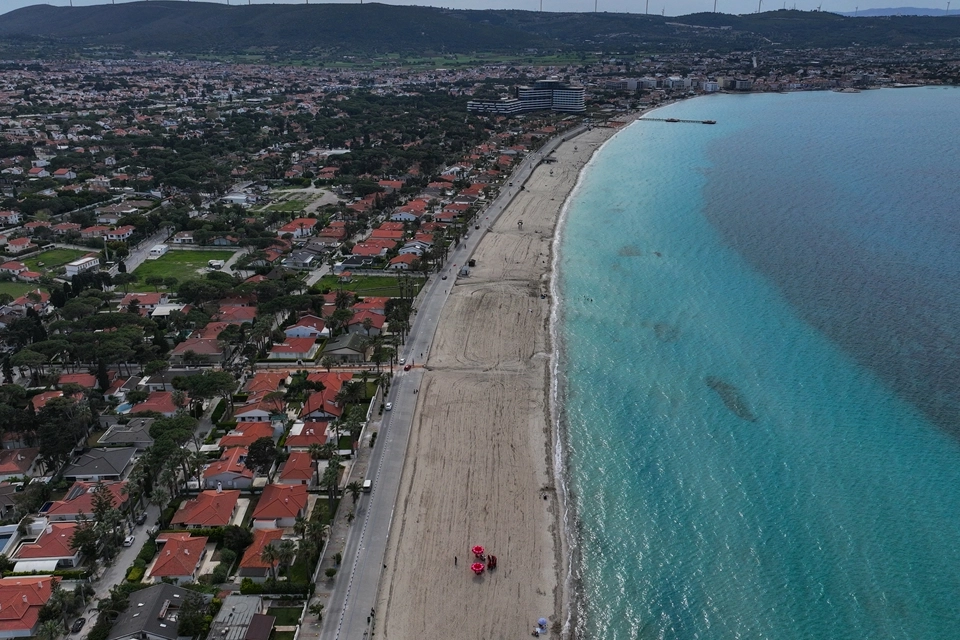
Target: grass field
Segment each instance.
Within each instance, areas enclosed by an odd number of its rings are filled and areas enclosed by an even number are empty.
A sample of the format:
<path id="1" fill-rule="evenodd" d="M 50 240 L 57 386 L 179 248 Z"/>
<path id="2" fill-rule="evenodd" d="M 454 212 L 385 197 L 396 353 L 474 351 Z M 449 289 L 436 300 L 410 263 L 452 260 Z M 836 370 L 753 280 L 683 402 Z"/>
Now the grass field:
<path id="1" fill-rule="evenodd" d="M 356 293 L 359 297 L 375 296 L 400 297 L 400 290 L 398 284 L 398 278 L 389 276 L 354 276 L 350 282 L 342 285 L 344 289 Z M 337 276 L 329 275 L 321 278 L 314 286 L 314 288 L 335 290 L 340 286 Z M 414 296 L 423 285 L 423 279 L 419 277 L 411 277 L 411 281 L 415 287 Z"/>
<path id="2" fill-rule="evenodd" d="M 268 609 L 267 614 L 276 617 L 275 626 L 296 626 L 300 621 L 300 615 L 303 610 L 299 607 L 272 607 Z M 309 581 L 309 574 L 306 579 Z"/>
<path id="3" fill-rule="evenodd" d="M 57 248 L 45 251 L 22 262 L 32 271 L 42 272 L 51 270 L 66 264 L 81 257 L 95 250 L 85 251 L 74 249 Z M 42 261 L 43 265 L 38 264 Z"/>
<path id="4" fill-rule="evenodd" d="M 9 281 L 2 281 L 0 284 L 0 293 L 5 293 L 10 295 L 15 298 L 19 297 L 30 291 L 40 288 L 38 285 L 30 283 Z"/>
<path id="5" fill-rule="evenodd" d="M 267 206 L 263 211 L 284 212 L 303 211 L 308 204 L 308 202 L 292 199 L 275 203 Z"/>
<path id="6" fill-rule="evenodd" d="M 147 260 L 134 271 L 140 280 L 129 288 L 135 291 L 153 291 L 152 287 L 145 284 L 146 278 L 151 276 L 174 277 L 181 282 L 188 279 L 199 278 L 202 274 L 198 271 L 206 268 L 209 260 L 228 260 L 234 255 L 234 251 L 214 250 L 191 251 L 185 250 L 171 250 L 156 260 Z"/>

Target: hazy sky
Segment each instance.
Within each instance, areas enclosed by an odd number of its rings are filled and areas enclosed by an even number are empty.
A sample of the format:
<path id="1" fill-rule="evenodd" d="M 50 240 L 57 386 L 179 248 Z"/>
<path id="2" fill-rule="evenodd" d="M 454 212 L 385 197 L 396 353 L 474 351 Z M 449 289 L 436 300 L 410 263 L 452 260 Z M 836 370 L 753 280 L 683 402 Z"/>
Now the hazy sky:
<path id="1" fill-rule="evenodd" d="M 539 10 L 541 0 L 380 0 L 385 4 L 438 6 L 462 9 L 516 9 Z M 593 11 L 595 1 L 600 11 L 643 13 L 647 7 L 647 0 L 542 0 L 544 11 Z M 858 6 L 862 8 L 878 8 L 912 6 L 946 8 L 946 3 L 939 0 L 822 0 L 822 9 L 826 11 L 851 12 Z M 663 11 L 668 15 L 682 15 L 696 12 L 713 10 L 713 0 L 649 0 L 649 12 L 658 14 Z M 757 11 L 758 0 L 717 0 L 717 10 L 726 13 L 747 13 Z M 42 3 L 35 0 L 0 0 L 0 13 L 22 7 L 37 4 L 50 4 L 56 6 L 69 6 L 71 0 L 48 0 Z M 821 0 L 791 0 L 785 6 L 806 10 L 814 9 L 821 4 Z M 763 0 L 763 9 L 776 9 L 785 7 L 784 0 Z M 249 0 L 254 4 L 301 3 L 305 0 Z M 73 0 L 73 6 L 85 6 L 97 4 L 108 4 L 110 0 Z M 247 4 L 248 0 L 229 0 L 230 5 Z M 326 0 L 330 3 L 349 3 L 341 0 Z M 228 0 L 213 0 L 226 5 Z M 954 4 L 960 8 L 960 0 L 954 0 Z M 117 4 L 130 0 L 116 0 Z M 316 5 L 322 0 L 312 0 Z"/>

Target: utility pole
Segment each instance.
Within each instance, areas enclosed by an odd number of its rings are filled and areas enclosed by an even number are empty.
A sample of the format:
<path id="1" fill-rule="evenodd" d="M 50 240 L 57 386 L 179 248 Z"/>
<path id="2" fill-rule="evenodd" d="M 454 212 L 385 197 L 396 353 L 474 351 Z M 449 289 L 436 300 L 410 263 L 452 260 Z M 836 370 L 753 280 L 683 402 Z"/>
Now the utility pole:
<path id="1" fill-rule="evenodd" d="M 646 5 L 645 14 L 649 15 L 649 0 L 646 0 Z"/>
<path id="2" fill-rule="evenodd" d="M 714 0 L 714 4 L 713 11 L 715 14 L 717 11 L 717 0 Z"/>
<path id="3" fill-rule="evenodd" d="M 758 15 L 760 13 L 762 4 L 762 0 L 759 0 L 758 7 L 758 12 L 757 10 Z"/>

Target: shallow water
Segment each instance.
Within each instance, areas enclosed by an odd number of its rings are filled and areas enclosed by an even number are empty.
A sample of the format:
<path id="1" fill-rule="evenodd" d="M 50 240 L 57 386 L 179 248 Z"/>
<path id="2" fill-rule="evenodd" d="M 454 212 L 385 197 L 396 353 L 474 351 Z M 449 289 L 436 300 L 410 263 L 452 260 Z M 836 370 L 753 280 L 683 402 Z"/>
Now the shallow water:
<path id="1" fill-rule="evenodd" d="M 929 88 L 844 94 L 822 93 L 701 98 L 661 109 L 656 116 L 718 120 L 717 126 L 638 122 L 616 137 L 595 157 L 571 201 L 559 246 L 559 390 L 567 439 L 566 460 L 577 524 L 573 537 L 580 554 L 581 634 L 591 638 L 953 638 L 960 617 L 954 600 L 960 586 L 960 447 L 956 438 L 960 349 L 960 229 L 955 202 L 960 201 L 960 124 L 955 116 L 960 90 Z"/>

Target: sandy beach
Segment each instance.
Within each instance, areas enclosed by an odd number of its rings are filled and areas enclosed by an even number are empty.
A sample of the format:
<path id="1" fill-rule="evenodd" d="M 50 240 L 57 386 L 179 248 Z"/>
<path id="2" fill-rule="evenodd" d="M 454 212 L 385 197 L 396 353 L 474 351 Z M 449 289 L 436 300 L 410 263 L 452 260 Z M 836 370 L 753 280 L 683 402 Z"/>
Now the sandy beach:
<path id="1" fill-rule="evenodd" d="M 549 412 L 550 312 L 549 284 L 553 235 L 565 200 L 590 156 L 617 129 L 595 128 L 563 144 L 555 152 L 556 164 L 541 164 L 481 242 L 474 256 L 477 264 L 468 277 L 459 278 L 445 307 L 426 365 L 410 439 L 379 592 L 377 636 L 388 639 L 487 639 L 529 636 L 538 618 L 548 617 L 553 638 L 565 619 L 560 574 L 564 565 L 557 496 L 552 462 L 553 436 Z M 499 559 L 499 567 L 476 578 L 470 570 L 470 548 L 479 543 Z"/>

